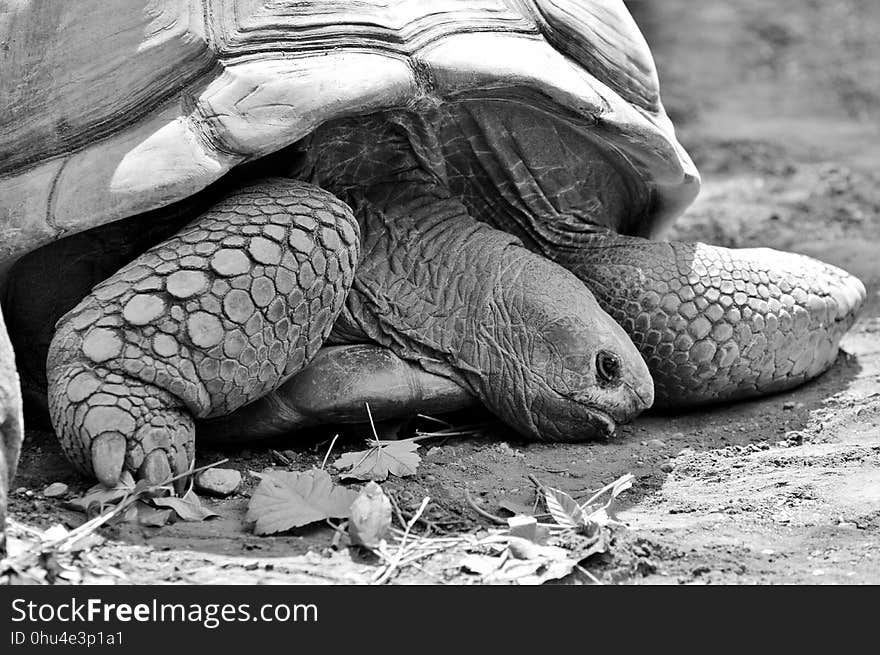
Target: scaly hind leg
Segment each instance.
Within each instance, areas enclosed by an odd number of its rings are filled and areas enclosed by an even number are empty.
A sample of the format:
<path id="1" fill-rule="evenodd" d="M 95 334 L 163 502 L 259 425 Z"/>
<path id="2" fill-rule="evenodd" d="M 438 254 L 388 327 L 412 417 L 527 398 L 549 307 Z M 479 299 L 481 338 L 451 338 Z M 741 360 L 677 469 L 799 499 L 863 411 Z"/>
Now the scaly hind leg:
<path id="1" fill-rule="evenodd" d="M 23 438 L 22 404 L 18 377 L 13 350 L 7 332 L 2 313 L 0 313 L 0 557 L 6 554 L 5 526 L 7 507 L 8 491 L 16 470 Z"/>
<path id="2" fill-rule="evenodd" d="M 757 396 L 794 387 L 824 372 L 835 361 L 840 340 L 853 323 L 867 295 L 860 280 L 836 267 L 805 256 L 763 248 L 730 249 L 698 243 L 664 242 L 608 234 L 597 236 L 590 246 L 552 252 L 550 256 L 584 280 L 604 309 L 624 327 L 646 360 L 655 383 L 656 407 L 674 407 Z"/>
<path id="3" fill-rule="evenodd" d="M 257 183 L 230 195 L 169 240 L 152 249 L 94 288 L 91 294 L 59 321 L 47 359 L 49 410 L 64 451 L 78 469 L 106 484 L 115 484 L 124 470 L 155 483 L 187 471 L 194 455 L 194 419 L 225 415 L 272 391 L 309 362 L 328 335 L 351 285 L 359 253 L 358 227 L 348 207 L 332 195 L 308 183 L 278 179 Z"/>

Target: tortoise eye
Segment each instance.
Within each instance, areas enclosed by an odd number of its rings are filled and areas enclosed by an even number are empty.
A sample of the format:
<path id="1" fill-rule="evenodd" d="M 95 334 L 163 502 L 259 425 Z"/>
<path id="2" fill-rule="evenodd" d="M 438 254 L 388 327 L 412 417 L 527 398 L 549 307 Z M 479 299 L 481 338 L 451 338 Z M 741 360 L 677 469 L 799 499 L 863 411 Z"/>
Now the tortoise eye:
<path id="1" fill-rule="evenodd" d="M 596 355 L 596 364 L 597 376 L 600 381 L 605 384 L 615 384 L 620 382 L 621 378 L 621 363 L 617 356 L 610 352 L 602 350 Z"/>

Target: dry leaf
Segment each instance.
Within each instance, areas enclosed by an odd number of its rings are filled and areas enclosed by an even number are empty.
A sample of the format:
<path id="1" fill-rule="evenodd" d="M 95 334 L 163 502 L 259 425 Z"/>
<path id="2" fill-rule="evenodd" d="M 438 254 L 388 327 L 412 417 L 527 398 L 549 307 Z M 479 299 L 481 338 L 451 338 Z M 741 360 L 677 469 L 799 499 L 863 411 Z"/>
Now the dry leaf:
<path id="1" fill-rule="evenodd" d="M 614 481 L 611 492 L 611 498 L 613 499 L 623 492 L 631 488 L 635 479 L 633 474 L 627 474 Z"/>
<path id="2" fill-rule="evenodd" d="M 191 489 L 182 498 L 174 497 L 152 498 L 151 501 L 154 506 L 162 508 L 168 508 L 172 510 L 177 514 L 179 518 L 185 521 L 201 521 L 219 515 L 215 512 L 202 506 L 200 499 Z"/>
<path id="3" fill-rule="evenodd" d="M 249 503 L 246 521 L 255 522 L 254 533 L 258 535 L 272 534 L 329 518 L 346 518 L 350 508 L 357 495 L 355 491 L 333 484 L 329 475 L 323 470 L 313 469 L 305 472 L 278 472 L 264 473 L 260 484 L 255 491 Z"/>
<path id="4" fill-rule="evenodd" d="M 575 529 L 579 529 L 584 526 L 586 521 L 583 510 L 577 502 L 566 493 L 560 490 L 547 487 L 543 487 L 542 489 L 548 511 L 556 522 L 560 525 Z"/>
<path id="5" fill-rule="evenodd" d="M 479 574 L 485 583 L 494 583 L 541 584 L 548 581 L 565 577 L 573 571 L 581 559 L 566 548 L 538 545 L 527 539 L 513 536 L 503 536 L 504 550 L 500 556 L 470 555 L 464 558 L 460 565 L 462 569 Z"/>
<path id="6" fill-rule="evenodd" d="M 102 511 L 105 506 L 114 504 L 126 496 L 134 492 L 135 486 L 134 480 L 130 472 L 124 471 L 120 477 L 120 481 L 115 487 L 107 487 L 101 484 L 95 485 L 88 490 L 84 496 L 72 499 L 64 504 L 70 508 L 84 513 L 88 512 L 90 506 L 96 503 L 100 506 Z"/>
<path id="7" fill-rule="evenodd" d="M 489 576 L 500 568 L 505 560 L 501 557 L 474 554 L 470 554 L 463 558 L 460 563 L 460 568 L 466 571 L 485 577 Z"/>
<path id="8" fill-rule="evenodd" d="M 370 481 L 361 491 L 350 507 L 349 515 L 348 532 L 353 543 L 370 547 L 377 546 L 387 535 L 391 526 L 392 510 L 391 503 L 381 487 L 377 483 Z"/>
<path id="9" fill-rule="evenodd" d="M 370 440 L 366 442 L 372 446 L 368 450 L 349 453 L 344 454 L 333 463 L 334 467 L 340 470 L 349 469 L 342 477 L 346 479 L 369 480 L 380 482 L 386 480 L 389 474 L 404 477 L 414 475 L 421 459 L 416 450 L 419 446 L 415 439 L 403 439 L 401 440 Z"/>

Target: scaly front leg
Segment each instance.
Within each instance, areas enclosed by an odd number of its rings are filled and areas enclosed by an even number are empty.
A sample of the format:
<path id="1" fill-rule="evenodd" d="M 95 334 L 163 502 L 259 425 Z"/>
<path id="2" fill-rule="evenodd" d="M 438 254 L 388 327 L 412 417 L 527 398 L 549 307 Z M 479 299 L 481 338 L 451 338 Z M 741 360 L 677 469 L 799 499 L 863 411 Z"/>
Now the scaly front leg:
<path id="1" fill-rule="evenodd" d="M 194 455 L 194 419 L 225 415 L 275 389 L 314 358 L 330 331 L 351 285 L 359 253 L 358 227 L 347 205 L 311 184 L 288 180 L 271 180 L 245 188 L 226 198 L 171 239 L 154 248 L 93 289 L 92 293 L 59 321 L 47 360 L 50 414 L 65 453 L 77 468 L 106 484 L 116 484 L 123 470 L 154 483 L 187 471 Z"/>

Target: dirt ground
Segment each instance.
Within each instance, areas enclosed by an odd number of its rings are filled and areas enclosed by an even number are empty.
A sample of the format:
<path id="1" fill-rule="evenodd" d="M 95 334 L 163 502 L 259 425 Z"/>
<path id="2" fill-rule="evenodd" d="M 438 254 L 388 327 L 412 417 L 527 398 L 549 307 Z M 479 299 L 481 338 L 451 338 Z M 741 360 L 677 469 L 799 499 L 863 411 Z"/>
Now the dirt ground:
<path id="1" fill-rule="evenodd" d="M 534 496 L 528 473 L 578 498 L 630 471 L 637 478 L 618 515 L 629 527 L 617 531 L 611 553 L 589 563 L 592 572 L 607 583 L 880 583 L 880 194 L 877 171 L 880 166 L 880 49 L 873 26 L 880 24 L 880 5 L 873 0 L 726 0 L 643 2 L 629 2 L 651 45 L 659 67 L 665 103 L 705 179 L 702 194 L 669 236 L 730 246 L 769 246 L 814 255 L 857 274 L 868 287 L 868 302 L 859 321 L 845 339 L 836 365 L 819 379 L 796 390 L 759 400 L 677 414 L 649 413 L 619 430 L 610 442 L 571 445 L 523 444 L 496 423 L 477 437 L 426 442 L 418 475 L 383 485 L 411 512 L 428 495 L 432 500 L 427 516 L 440 530 L 465 531 L 487 525 L 464 501 L 465 486 L 483 507 L 497 513 L 501 501 L 531 505 Z M 247 498 L 258 482 L 246 472 L 282 465 L 269 449 L 292 450 L 294 470 L 320 465 L 333 433 L 324 431 L 292 443 L 276 443 L 245 451 L 199 450 L 199 466 L 226 456 L 247 482 L 231 500 L 206 501 L 222 518 L 155 529 L 123 524 L 103 530 L 108 540 L 91 554 L 133 583 L 363 582 L 370 577 L 370 564 L 329 548 L 333 530 L 321 528 L 273 537 L 254 537 L 243 522 Z M 11 500 L 11 517 L 35 528 L 84 520 L 40 493 L 50 482 L 67 482 L 75 494 L 90 485 L 69 470 L 51 434 L 29 433 Z M 469 582 L 454 560 L 440 558 L 396 577 L 395 582 Z M 362 429 L 347 429 L 334 451 L 361 449 Z M 487 420 L 487 416 L 457 416 L 460 422 Z"/>

